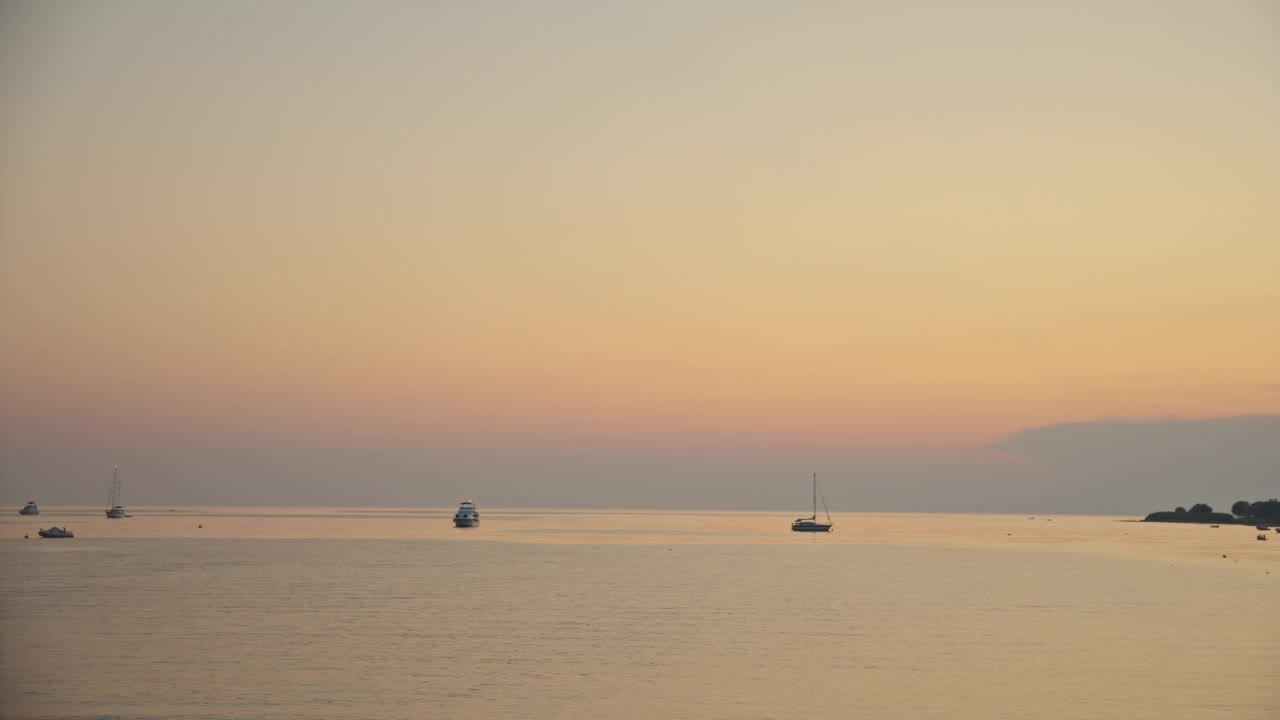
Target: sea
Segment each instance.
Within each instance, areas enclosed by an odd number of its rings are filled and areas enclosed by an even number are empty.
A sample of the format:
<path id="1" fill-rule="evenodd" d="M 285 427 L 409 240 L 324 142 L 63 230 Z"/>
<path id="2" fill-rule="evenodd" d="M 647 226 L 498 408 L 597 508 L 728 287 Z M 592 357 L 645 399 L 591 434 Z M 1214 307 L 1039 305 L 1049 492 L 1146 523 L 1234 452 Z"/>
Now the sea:
<path id="1" fill-rule="evenodd" d="M 833 533 L 790 533 L 791 513 L 485 508 L 477 529 L 452 528 L 452 508 L 131 508 L 132 517 L 108 521 L 100 508 L 43 508 L 40 517 L 0 517 L 0 718 L 154 719 L 557 718 L 892 719 L 1256 719 L 1280 717 L 1280 533 L 1262 543 L 1253 527 L 1141 523 L 1122 517 L 863 513 L 835 515 Z M 75 539 L 37 539 L 37 529 L 69 526 Z"/>

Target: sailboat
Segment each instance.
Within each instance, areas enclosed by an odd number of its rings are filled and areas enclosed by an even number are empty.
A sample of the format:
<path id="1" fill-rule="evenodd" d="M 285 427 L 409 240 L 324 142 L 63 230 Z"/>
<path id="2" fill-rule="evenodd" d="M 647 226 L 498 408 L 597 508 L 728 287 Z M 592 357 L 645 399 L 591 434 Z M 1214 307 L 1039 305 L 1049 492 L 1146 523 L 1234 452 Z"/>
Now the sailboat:
<path id="1" fill-rule="evenodd" d="M 823 505 L 827 521 L 823 523 L 817 521 L 816 509 L 820 493 L 816 473 L 813 476 L 813 515 L 807 518 L 799 518 L 794 521 L 791 526 L 792 531 L 805 532 L 829 532 L 833 526 L 825 501 L 825 497 L 822 498 Z"/>
<path id="2" fill-rule="evenodd" d="M 121 483 L 118 476 L 118 467 L 113 468 L 113 477 L 109 493 L 108 504 L 108 508 L 105 512 L 107 517 L 112 519 L 130 517 L 121 503 Z"/>

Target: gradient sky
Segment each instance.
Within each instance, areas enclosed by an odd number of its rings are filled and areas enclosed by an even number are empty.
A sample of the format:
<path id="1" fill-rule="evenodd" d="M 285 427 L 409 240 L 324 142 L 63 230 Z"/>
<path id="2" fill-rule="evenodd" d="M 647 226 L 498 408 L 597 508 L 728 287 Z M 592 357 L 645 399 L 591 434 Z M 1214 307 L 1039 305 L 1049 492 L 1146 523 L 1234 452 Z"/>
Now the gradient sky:
<path id="1" fill-rule="evenodd" d="M 784 507 L 819 470 L 847 509 L 1032 509 L 1133 512 L 1280 490 L 1280 295 L 1280 8 L 1273 2 L 377 2 L 5 2 L 0 13 L 0 497 L 99 503 L 113 464 L 127 468 L 133 502 L 448 504 L 473 493 L 486 504 Z M 1082 436 L 1058 431 L 1067 453 L 1035 453 L 1018 441 L 1036 428 L 1110 427 L 1177 428 L 1141 456 L 1102 468 Z M 1187 428 L 1246 428 L 1254 463 L 1173 483 Z M 1204 445 L 1200 459 L 1236 457 L 1241 446 L 1234 438 Z M 1081 477 L 1109 477 L 1081 495 Z"/>

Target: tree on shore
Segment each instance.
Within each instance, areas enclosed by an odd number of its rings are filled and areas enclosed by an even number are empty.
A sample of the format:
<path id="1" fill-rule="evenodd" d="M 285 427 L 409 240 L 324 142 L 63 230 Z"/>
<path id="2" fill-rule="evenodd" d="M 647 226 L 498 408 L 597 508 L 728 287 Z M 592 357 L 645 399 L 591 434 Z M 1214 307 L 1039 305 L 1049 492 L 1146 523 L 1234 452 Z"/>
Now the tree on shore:
<path id="1" fill-rule="evenodd" d="M 1239 501 L 1233 504 L 1231 514 L 1215 512 L 1207 503 L 1195 503 L 1189 511 L 1181 505 L 1173 511 L 1160 511 L 1149 514 L 1144 520 L 1162 522 L 1244 524 L 1262 523 L 1280 525 L 1280 499 L 1273 498 L 1268 500 L 1255 502 Z"/>
<path id="2" fill-rule="evenodd" d="M 1280 519 L 1280 499 L 1273 498 L 1268 500 L 1255 502 L 1250 505 L 1250 517 L 1257 519 L 1268 520 Z"/>

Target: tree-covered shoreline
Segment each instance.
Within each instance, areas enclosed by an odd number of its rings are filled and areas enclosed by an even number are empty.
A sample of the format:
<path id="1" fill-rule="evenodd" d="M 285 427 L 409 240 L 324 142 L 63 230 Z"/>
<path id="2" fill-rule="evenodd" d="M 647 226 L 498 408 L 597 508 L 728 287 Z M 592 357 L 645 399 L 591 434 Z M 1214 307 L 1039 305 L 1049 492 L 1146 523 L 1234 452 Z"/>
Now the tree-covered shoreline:
<path id="1" fill-rule="evenodd" d="M 1265 501 L 1250 502 L 1243 500 L 1235 502 L 1230 513 L 1216 512 L 1207 504 L 1199 503 L 1192 506 L 1190 510 L 1180 506 L 1172 511 L 1159 511 L 1148 514 L 1143 521 L 1255 525 L 1260 524 L 1280 524 L 1280 499 L 1273 498 Z"/>

